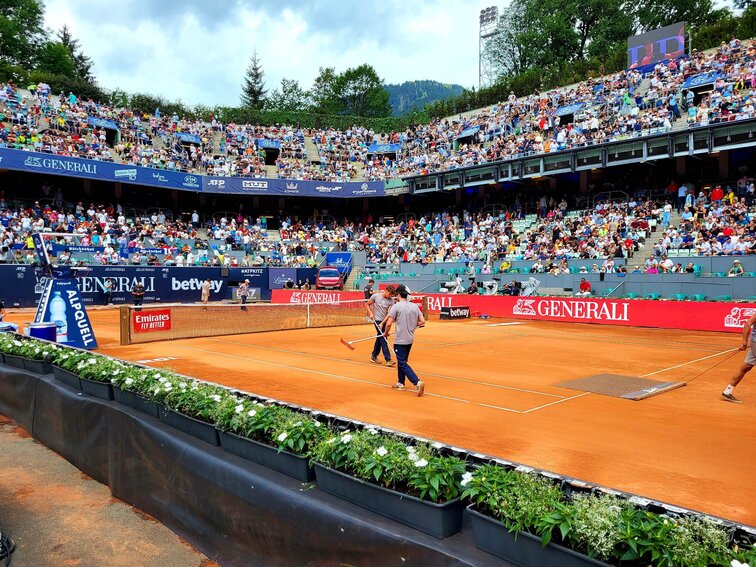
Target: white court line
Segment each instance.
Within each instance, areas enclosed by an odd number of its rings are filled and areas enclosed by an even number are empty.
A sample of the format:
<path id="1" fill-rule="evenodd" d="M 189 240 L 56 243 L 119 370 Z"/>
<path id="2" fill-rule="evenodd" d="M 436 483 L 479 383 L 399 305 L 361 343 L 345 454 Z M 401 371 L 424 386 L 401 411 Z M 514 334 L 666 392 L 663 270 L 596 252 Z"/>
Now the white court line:
<path id="1" fill-rule="evenodd" d="M 504 322 L 506 323 L 502 323 L 486 324 L 485 326 L 489 327 L 506 326 L 517 325 L 524 324 L 521 322 Z"/>
<path id="2" fill-rule="evenodd" d="M 646 377 L 669 371 L 712 358 L 713 358 L 733 351 L 737 349 L 728 349 L 721 352 L 703 357 L 687 362 L 683 363 L 667 368 L 645 374 L 639 377 Z"/>
<path id="3" fill-rule="evenodd" d="M 252 361 L 273 366 L 295 370 L 325 376 L 356 382 L 367 384 L 383 388 L 393 388 L 389 385 L 383 384 L 361 379 L 315 370 L 279 363 L 243 356 L 219 352 L 201 348 L 177 345 L 172 345 L 178 348 L 197 351 L 204 352 L 216 355 Z M 524 411 L 505 407 L 479 403 L 463 399 L 431 393 L 426 393 L 424 396 L 435 397 L 468 404 L 495 409 L 502 411 L 520 414 Z"/>
<path id="4" fill-rule="evenodd" d="M 580 394 L 560 400 L 552 402 L 520 412 L 525 414 L 541 409 L 558 404 L 564 402 L 572 400 L 588 395 L 591 392 L 585 392 Z"/>
<path id="5" fill-rule="evenodd" d="M 365 363 L 358 361 L 348 359 L 308 353 L 273 347 L 221 339 L 205 339 L 209 341 L 225 344 L 233 344 L 246 347 L 272 351 L 338 362 L 354 364 L 367 367 L 375 367 L 372 363 Z M 509 390 L 540 395 L 550 397 L 565 398 L 565 396 L 557 394 L 520 388 L 480 381 L 444 375 L 421 371 L 421 374 L 447 380 L 460 382 L 500 389 Z"/>

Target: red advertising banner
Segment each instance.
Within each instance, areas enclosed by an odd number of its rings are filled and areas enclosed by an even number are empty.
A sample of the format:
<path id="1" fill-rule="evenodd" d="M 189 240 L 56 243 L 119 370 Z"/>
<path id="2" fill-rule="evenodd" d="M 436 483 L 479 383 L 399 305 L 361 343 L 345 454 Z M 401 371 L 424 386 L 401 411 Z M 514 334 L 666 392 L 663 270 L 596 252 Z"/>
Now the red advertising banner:
<path id="1" fill-rule="evenodd" d="M 492 317 L 585 323 L 630 326 L 728 332 L 741 332 L 745 322 L 756 310 L 756 304 L 670 301 L 632 300 L 589 298 L 551 297 L 524 297 L 428 294 L 430 312 L 439 312 L 442 307 L 469 306 L 474 314 L 486 314 Z M 363 298 L 362 292 L 320 292 L 273 290 L 272 303 L 308 303 L 331 302 Z"/>
<path id="2" fill-rule="evenodd" d="M 171 313 L 170 309 L 152 309 L 133 313 L 133 328 L 134 332 L 144 332 L 163 331 L 171 329 Z"/>

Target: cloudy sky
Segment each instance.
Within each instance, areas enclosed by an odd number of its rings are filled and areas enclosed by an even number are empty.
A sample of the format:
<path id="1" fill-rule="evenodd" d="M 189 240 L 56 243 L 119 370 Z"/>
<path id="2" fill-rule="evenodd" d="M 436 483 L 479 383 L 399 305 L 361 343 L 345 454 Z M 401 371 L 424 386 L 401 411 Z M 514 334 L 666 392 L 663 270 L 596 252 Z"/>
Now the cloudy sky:
<path id="1" fill-rule="evenodd" d="M 251 54 L 256 49 L 262 61 L 268 89 L 277 87 L 282 77 L 299 80 L 302 86 L 309 89 L 320 67 L 331 66 L 339 71 L 365 63 L 372 64 L 387 84 L 420 78 L 477 87 L 479 10 L 493 3 L 489 1 L 462 2 L 450 0 L 385 0 L 378 2 L 358 2 L 350 0 L 289 0 L 253 2 L 249 0 L 45 0 L 47 28 L 58 29 L 66 23 L 94 63 L 94 73 L 103 88 L 156 94 L 190 103 L 238 105 L 240 85 Z"/>

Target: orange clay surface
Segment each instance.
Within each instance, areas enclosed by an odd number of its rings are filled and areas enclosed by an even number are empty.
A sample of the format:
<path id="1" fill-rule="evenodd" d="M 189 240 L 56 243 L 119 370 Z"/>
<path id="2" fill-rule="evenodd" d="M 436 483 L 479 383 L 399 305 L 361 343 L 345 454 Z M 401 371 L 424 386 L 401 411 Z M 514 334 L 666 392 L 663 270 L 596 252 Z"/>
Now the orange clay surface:
<path id="1" fill-rule="evenodd" d="M 405 432 L 749 524 L 756 526 L 756 371 L 747 376 L 735 392 L 745 403 L 733 404 L 719 400 L 721 390 L 745 357 L 743 352 L 727 358 L 741 338 L 733 334 L 493 319 L 450 322 L 434 319 L 418 331 L 409 362 L 427 385 L 425 397 L 389 388 L 396 380 L 396 369 L 370 364 L 371 341 L 360 342 L 352 352 L 339 342 L 370 336 L 370 326 L 356 326 L 263 333 L 119 346 L 118 310 L 90 310 L 101 352 L 132 361 L 139 361 L 248 391 Z M 662 381 L 684 381 L 695 378 L 688 386 L 639 402 L 561 388 L 554 384 L 599 373 L 641 376 Z M 15 315 L 15 322 L 28 320 L 29 316 Z M 720 362 L 718 366 L 700 376 L 694 376 Z M 148 362 L 170 357 L 168 361 Z"/>

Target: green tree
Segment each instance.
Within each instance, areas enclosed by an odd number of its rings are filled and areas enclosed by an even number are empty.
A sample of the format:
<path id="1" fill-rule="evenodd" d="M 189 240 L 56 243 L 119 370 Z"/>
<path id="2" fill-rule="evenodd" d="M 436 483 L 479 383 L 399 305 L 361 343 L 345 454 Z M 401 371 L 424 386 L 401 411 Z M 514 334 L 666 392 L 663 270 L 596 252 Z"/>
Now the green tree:
<path id="1" fill-rule="evenodd" d="M 45 41 L 45 34 L 43 28 L 44 8 L 40 0 L 1 0 L 0 5 L 0 60 L 8 65 L 19 66 L 28 70 L 34 67 L 38 51 Z"/>
<path id="2" fill-rule="evenodd" d="M 74 77 L 74 62 L 67 47 L 59 42 L 47 42 L 41 50 L 38 56 L 38 70 L 44 72 L 67 77 Z"/>
<path id="3" fill-rule="evenodd" d="M 726 10 L 714 10 L 714 0 L 668 0 L 663 2 L 658 0 L 638 0 L 632 3 L 628 2 L 628 8 L 634 11 L 641 31 L 647 31 L 681 22 L 686 22 L 686 24 L 695 28 L 702 25 L 712 24 L 725 15 Z"/>
<path id="4" fill-rule="evenodd" d="M 85 81 L 94 82 L 94 78 L 91 73 L 91 69 L 93 64 L 91 59 L 83 53 L 79 41 L 73 37 L 68 27 L 65 24 L 57 33 L 57 38 L 60 43 L 67 48 L 74 65 L 74 72 L 77 77 Z"/>
<path id="5" fill-rule="evenodd" d="M 335 94 L 341 102 L 341 108 L 339 114 L 370 117 L 383 117 L 391 115 L 391 106 L 389 102 L 389 95 L 382 81 L 372 66 L 364 64 L 353 69 L 348 69 L 343 73 L 339 75 L 335 83 Z"/>
<path id="6" fill-rule="evenodd" d="M 310 91 L 311 109 L 314 112 L 333 115 L 341 113 L 341 103 L 336 94 L 336 83 L 338 76 L 334 67 L 321 67 L 312 87 Z"/>
<path id="7" fill-rule="evenodd" d="M 273 110 L 301 111 L 307 108 L 309 103 L 309 93 L 299 85 L 298 81 L 282 78 L 280 90 L 276 89 L 270 92 L 266 101 L 266 108 Z"/>
<path id="8" fill-rule="evenodd" d="M 246 72 L 242 88 L 241 102 L 243 106 L 252 109 L 260 109 L 264 108 L 266 91 L 264 81 L 264 74 L 261 62 L 255 50 L 252 56 Z"/>

